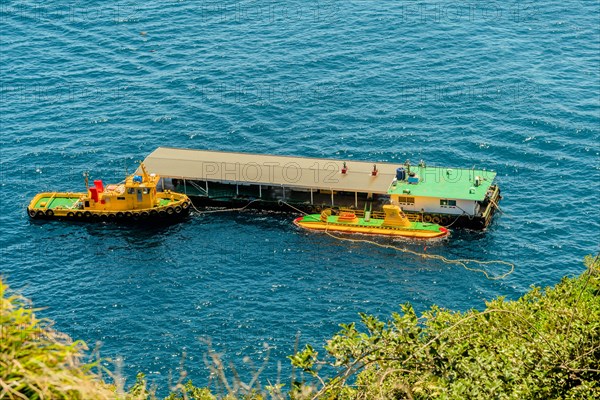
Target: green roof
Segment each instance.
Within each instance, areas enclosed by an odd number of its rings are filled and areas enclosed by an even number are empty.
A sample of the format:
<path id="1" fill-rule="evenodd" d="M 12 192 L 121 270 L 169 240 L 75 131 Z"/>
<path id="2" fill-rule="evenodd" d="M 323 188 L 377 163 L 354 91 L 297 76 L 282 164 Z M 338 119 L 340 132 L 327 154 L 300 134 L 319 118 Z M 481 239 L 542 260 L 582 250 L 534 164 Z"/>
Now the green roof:
<path id="1" fill-rule="evenodd" d="M 397 182 L 395 186 L 390 186 L 387 194 L 394 194 L 451 199 L 455 199 L 479 201 L 484 199 L 485 195 L 496 176 L 496 172 L 486 170 L 434 167 L 425 167 L 411 166 L 410 171 L 415 173 L 419 180 L 417 184 L 411 184 L 406 180 Z M 476 177 L 480 177 L 480 184 L 475 187 L 475 181 Z"/>

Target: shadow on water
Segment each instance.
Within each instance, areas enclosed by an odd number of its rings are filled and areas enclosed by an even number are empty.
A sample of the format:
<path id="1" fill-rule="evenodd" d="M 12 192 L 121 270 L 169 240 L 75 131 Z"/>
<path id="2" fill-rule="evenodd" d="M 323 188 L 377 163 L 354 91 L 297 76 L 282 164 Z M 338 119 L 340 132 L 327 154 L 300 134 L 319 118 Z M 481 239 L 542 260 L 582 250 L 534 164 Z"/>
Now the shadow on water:
<path id="1" fill-rule="evenodd" d="M 83 248 L 85 257 L 91 255 L 105 263 L 118 263 L 122 261 L 156 261 L 164 257 L 164 250 L 173 246 L 173 241 L 181 236 L 181 232 L 186 229 L 186 225 L 190 224 L 190 217 L 183 220 L 146 223 L 131 223 L 127 224 L 104 222 L 50 221 L 30 220 L 30 226 L 44 231 L 44 241 L 37 244 L 39 248 L 43 248 L 57 257 L 67 256 L 70 251 L 74 254 L 79 254 Z M 38 256 L 42 256 L 43 250 L 38 250 Z"/>
<path id="2" fill-rule="evenodd" d="M 30 226 L 41 227 L 46 227 L 50 230 L 61 230 L 80 229 L 86 232 L 91 236 L 103 237 L 107 235 L 126 235 L 131 234 L 146 237 L 151 237 L 169 232 L 174 231 L 181 225 L 189 222 L 190 216 L 183 219 L 169 221 L 167 220 L 155 221 L 146 221 L 140 222 L 136 221 L 130 222 L 90 222 L 57 220 L 47 220 L 29 219 Z"/>

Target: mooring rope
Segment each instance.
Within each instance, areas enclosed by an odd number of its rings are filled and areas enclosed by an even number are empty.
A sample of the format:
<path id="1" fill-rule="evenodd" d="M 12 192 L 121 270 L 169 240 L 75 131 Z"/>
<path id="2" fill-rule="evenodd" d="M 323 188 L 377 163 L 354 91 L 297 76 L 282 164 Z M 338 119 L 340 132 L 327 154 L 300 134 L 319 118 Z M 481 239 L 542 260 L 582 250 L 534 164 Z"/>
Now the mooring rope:
<path id="1" fill-rule="evenodd" d="M 490 198 L 491 199 L 489 199 L 491 203 L 495 206 L 498 211 L 504 214 L 504 211 L 501 209 L 500 208 L 496 201 Z"/>
<path id="2" fill-rule="evenodd" d="M 197 213 L 202 214 L 214 213 L 225 212 L 237 211 L 241 211 L 245 209 L 253 203 L 255 202 L 262 201 L 261 199 L 254 199 L 242 207 L 236 208 L 230 208 L 214 210 L 200 210 L 191 202 L 192 207 Z"/>
<path id="3" fill-rule="evenodd" d="M 459 218 L 466 214 L 466 213 L 463 209 L 463 214 L 458 215 L 454 220 L 453 222 L 448 225 L 443 226 L 447 228 L 448 228 L 452 226 L 452 225 L 457 222 Z"/>
<path id="4" fill-rule="evenodd" d="M 279 200 L 278 203 L 279 205 L 284 204 L 298 212 L 305 215 L 309 215 L 309 214 L 297 208 L 286 202 L 282 200 Z"/>

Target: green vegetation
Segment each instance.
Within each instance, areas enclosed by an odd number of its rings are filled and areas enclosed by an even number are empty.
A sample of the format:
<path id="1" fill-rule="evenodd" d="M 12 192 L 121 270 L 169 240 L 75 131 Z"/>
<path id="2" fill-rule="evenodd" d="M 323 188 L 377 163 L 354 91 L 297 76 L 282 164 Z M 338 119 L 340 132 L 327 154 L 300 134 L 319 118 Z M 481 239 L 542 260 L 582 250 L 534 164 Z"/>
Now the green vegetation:
<path id="1" fill-rule="evenodd" d="M 82 352 L 87 349 L 84 343 L 80 341 L 73 342 L 67 336 L 52 329 L 50 321 L 37 319 L 34 312 L 39 310 L 31 308 L 29 302 L 19 294 L 9 293 L 7 286 L 0 279 L 0 399 L 105 399 L 114 398 L 114 391 L 107 385 L 96 379 L 89 370 L 92 365 L 81 365 Z"/>
<path id="2" fill-rule="evenodd" d="M 454 312 L 434 307 L 418 317 L 410 305 L 403 305 L 401 313 L 394 313 L 389 321 L 383 322 L 372 316 L 361 313 L 361 327 L 354 323 L 342 324 L 342 330 L 327 343 L 323 357 L 310 345 L 290 357 L 293 366 L 303 371 L 302 380 L 292 382 L 291 387 L 280 385 L 261 388 L 252 383 L 228 382 L 217 353 L 209 352 L 207 367 L 218 382 L 209 388 L 199 388 L 181 378 L 167 400 L 231 398 L 258 399 L 274 398 L 378 399 L 457 399 L 470 398 L 543 399 L 560 398 L 573 399 L 600 398 L 600 261 L 587 256 L 585 262 L 588 270 L 577 278 L 565 278 L 553 288 L 534 288 L 517 302 L 499 298 L 488 303 L 483 311 Z M 7 292 L 7 287 L 0 281 L 1 298 L 0 367 L 0 399 L 155 399 L 153 391 L 148 389 L 142 373 L 127 393 L 116 385 L 108 385 L 101 380 L 99 364 L 82 364 L 81 359 L 86 347 L 53 330 L 48 321 L 38 320 L 25 298 Z"/>

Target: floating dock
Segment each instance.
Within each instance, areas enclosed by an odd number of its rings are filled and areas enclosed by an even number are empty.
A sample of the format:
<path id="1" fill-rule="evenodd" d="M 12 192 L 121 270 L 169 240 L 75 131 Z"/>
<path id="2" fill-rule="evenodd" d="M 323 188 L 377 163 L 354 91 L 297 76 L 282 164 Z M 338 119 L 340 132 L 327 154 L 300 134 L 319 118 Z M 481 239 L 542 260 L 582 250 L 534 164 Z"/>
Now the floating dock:
<path id="1" fill-rule="evenodd" d="M 414 165 L 407 161 L 403 163 L 386 163 L 228 152 L 159 147 L 145 158 L 144 163 L 149 171 L 163 177 L 158 187 L 184 193 L 198 206 L 237 207 L 253 202 L 250 206 L 254 208 L 292 211 L 289 205 L 310 213 L 327 208 L 351 209 L 376 214 L 380 212 L 385 204 L 397 204 L 412 220 L 437 223 L 445 226 L 483 229 L 488 226 L 501 198 L 499 188 L 494 182 L 497 173 L 489 170 L 428 166 L 422 161 Z"/>

